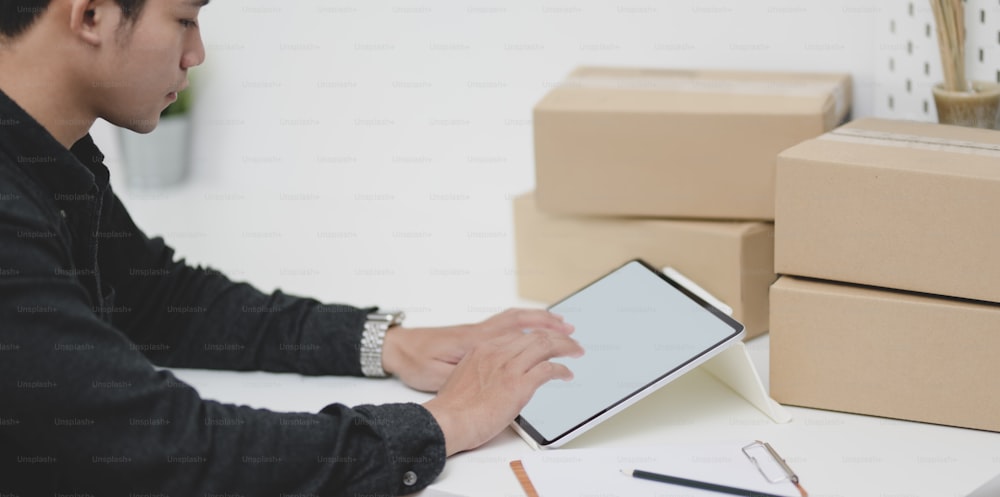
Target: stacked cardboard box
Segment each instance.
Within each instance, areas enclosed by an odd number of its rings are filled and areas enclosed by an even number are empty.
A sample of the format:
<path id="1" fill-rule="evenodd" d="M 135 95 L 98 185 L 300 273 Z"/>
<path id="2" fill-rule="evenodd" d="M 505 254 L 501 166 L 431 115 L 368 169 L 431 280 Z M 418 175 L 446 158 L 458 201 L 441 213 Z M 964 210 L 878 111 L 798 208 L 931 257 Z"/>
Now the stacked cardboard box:
<path id="1" fill-rule="evenodd" d="M 539 102 L 534 111 L 536 192 L 514 200 L 519 293 L 526 298 L 551 302 L 572 292 L 624 261 L 639 256 L 656 265 L 673 266 L 733 307 L 735 316 L 746 324 L 748 338 L 768 330 L 768 286 L 774 279 L 772 244 L 775 158 L 781 150 L 832 129 L 847 116 L 850 99 L 850 77 L 845 74 L 803 74 L 719 71 L 678 71 L 587 67 L 578 69 Z"/>
<path id="2" fill-rule="evenodd" d="M 767 329 L 768 289 L 775 278 L 773 263 L 773 225 L 769 223 L 747 222 L 682 221 L 663 219 L 620 219 L 560 216 L 541 212 L 535 204 L 535 197 L 529 193 L 514 199 L 516 251 L 518 266 L 518 291 L 522 297 L 545 302 L 554 302 L 577 290 L 623 262 L 638 257 L 658 267 L 670 266 L 687 276 L 718 298 L 733 308 L 735 318 L 745 325 L 748 335 L 758 335 Z"/>
<path id="3" fill-rule="evenodd" d="M 1000 341 L 1000 189 L 1000 134 L 992 131 L 924 123 L 864 119 L 788 149 L 779 156 L 777 167 L 775 265 L 782 277 L 771 289 L 771 394 L 777 401 L 791 404 L 989 430 L 1000 431 L 1000 361 L 995 360 Z"/>

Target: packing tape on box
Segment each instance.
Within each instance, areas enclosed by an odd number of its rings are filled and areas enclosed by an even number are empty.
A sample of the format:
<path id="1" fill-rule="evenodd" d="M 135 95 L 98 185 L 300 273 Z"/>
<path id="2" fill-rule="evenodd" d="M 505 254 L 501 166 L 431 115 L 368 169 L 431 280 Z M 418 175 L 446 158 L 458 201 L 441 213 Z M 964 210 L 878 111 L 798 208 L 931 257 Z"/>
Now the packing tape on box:
<path id="1" fill-rule="evenodd" d="M 851 128 L 840 128 L 820 136 L 819 139 L 863 144 L 887 146 L 935 151 L 949 152 L 996 157 L 1000 157 L 1000 145 L 935 137 L 880 131 Z"/>
<path id="2" fill-rule="evenodd" d="M 819 97 L 830 93 L 843 95 L 844 91 L 840 83 L 825 81 L 757 81 L 733 79 L 708 79 L 697 77 L 646 76 L 624 77 L 597 76 L 571 76 L 561 82 L 560 87 L 572 88 L 671 91 L 686 93 L 713 93 L 759 95 Z"/>
<path id="3" fill-rule="evenodd" d="M 635 90 L 648 91 L 666 91 L 682 93 L 692 93 L 808 97 L 812 98 L 832 95 L 834 112 L 827 124 L 828 129 L 836 125 L 848 109 L 846 81 L 842 81 L 790 80 L 786 81 L 772 80 L 768 81 L 729 79 L 711 79 L 694 72 L 671 71 L 664 74 L 627 76 L 582 75 L 570 76 L 557 85 L 562 88 Z"/>

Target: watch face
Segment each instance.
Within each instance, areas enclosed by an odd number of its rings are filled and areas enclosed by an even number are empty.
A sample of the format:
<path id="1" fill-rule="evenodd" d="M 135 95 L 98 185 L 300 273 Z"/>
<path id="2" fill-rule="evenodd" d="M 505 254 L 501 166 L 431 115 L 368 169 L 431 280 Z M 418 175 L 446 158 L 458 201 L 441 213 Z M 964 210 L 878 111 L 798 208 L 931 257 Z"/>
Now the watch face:
<path id="1" fill-rule="evenodd" d="M 393 317 L 389 325 L 398 325 L 402 323 L 405 317 L 405 313 L 402 311 L 397 311 L 391 314 Z"/>
<path id="2" fill-rule="evenodd" d="M 369 314 L 367 317 L 368 320 L 375 321 L 386 322 L 391 326 L 401 324 L 405 317 L 405 313 L 403 311 L 394 310 L 390 311 L 383 311 Z"/>

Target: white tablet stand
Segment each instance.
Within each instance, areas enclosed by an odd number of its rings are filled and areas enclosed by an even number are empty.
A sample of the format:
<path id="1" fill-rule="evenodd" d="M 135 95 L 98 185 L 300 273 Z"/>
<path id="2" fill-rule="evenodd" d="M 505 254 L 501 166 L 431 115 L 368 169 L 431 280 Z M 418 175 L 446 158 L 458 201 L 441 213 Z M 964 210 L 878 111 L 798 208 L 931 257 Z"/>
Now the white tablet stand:
<path id="1" fill-rule="evenodd" d="M 733 390 L 777 423 L 786 423 L 791 421 L 791 415 L 779 404 L 768 396 L 743 341 L 738 341 L 697 368 L 704 369 Z M 664 267 L 663 272 L 698 296 L 731 315 L 732 309 L 701 287 L 672 268 Z"/>
<path id="2" fill-rule="evenodd" d="M 777 423 L 788 423 L 793 419 L 786 409 L 771 398 L 766 391 L 744 343 L 737 341 L 714 357 L 692 370 L 703 369 L 742 397 Z M 671 267 L 664 267 L 662 272 L 702 299 L 730 315 L 733 309 L 707 291 Z M 515 422 L 510 425 L 518 435 L 536 451 L 542 448 Z"/>

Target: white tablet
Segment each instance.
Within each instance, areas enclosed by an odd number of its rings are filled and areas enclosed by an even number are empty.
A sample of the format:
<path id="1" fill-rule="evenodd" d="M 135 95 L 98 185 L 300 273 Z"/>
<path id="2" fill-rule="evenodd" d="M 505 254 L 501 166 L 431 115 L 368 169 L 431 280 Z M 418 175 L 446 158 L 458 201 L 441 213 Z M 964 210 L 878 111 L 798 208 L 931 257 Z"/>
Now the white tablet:
<path id="1" fill-rule="evenodd" d="M 643 261 L 636 258 L 552 306 L 548 310 L 563 316 L 576 328 L 573 336 L 585 350 L 583 357 L 556 359 L 573 370 L 574 379 L 568 382 L 554 380 L 540 387 L 513 423 L 514 429 L 529 443 L 540 448 L 559 447 L 719 353 L 744 336 L 744 327 L 725 313 Z"/>

